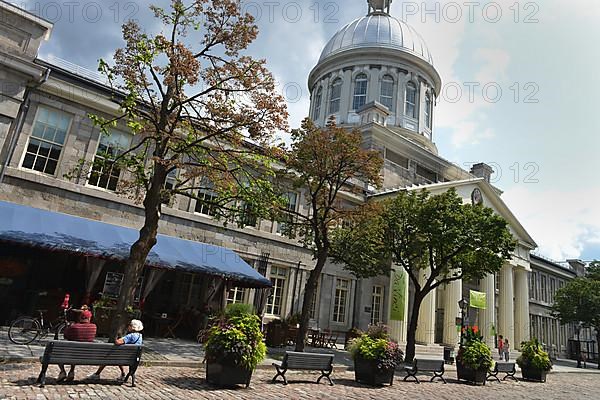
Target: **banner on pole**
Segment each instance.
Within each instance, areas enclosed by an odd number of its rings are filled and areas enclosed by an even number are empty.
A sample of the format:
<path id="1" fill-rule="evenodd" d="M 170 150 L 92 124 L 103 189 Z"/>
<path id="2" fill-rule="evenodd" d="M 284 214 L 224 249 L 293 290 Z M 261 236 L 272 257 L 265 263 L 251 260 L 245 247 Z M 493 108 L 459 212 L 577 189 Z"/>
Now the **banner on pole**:
<path id="1" fill-rule="evenodd" d="M 470 290 L 470 307 L 481 309 L 487 309 L 486 294 L 487 293 Z"/>
<path id="2" fill-rule="evenodd" d="M 405 313 L 407 278 L 405 271 L 394 271 L 391 292 L 392 298 L 390 314 L 390 320 L 401 321 L 405 321 Z"/>

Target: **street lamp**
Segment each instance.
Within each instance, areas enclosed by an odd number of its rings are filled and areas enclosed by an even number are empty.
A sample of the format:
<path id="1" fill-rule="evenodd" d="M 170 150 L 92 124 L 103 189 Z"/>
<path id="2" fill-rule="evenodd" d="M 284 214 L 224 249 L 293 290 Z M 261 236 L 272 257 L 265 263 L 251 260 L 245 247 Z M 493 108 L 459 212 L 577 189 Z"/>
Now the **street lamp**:
<path id="1" fill-rule="evenodd" d="M 458 301 L 458 305 L 461 311 L 461 318 L 460 322 L 461 322 L 460 341 L 460 345 L 462 348 L 463 342 L 464 331 L 465 321 L 465 316 L 467 312 L 468 302 L 464 298 L 460 298 L 462 299 Z"/>

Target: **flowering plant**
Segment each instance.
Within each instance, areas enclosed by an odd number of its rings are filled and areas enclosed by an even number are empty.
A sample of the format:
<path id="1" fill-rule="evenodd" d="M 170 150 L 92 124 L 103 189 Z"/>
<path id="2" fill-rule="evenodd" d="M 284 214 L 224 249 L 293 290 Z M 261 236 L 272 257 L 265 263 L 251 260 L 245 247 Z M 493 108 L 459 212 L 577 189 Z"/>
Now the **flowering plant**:
<path id="1" fill-rule="evenodd" d="M 226 311 L 219 321 L 209 330 L 208 337 L 205 347 L 206 360 L 210 363 L 217 362 L 228 365 L 239 366 L 249 369 L 253 369 L 266 357 L 266 347 L 263 341 L 263 337 L 260 327 L 260 320 L 256 315 L 237 309 L 230 312 Z"/>
<path id="2" fill-rule="evenodd" d="M 379 371 L 394 369 L 398 363 L 402 362 L 403 358 L 403 353 L 398 344 L 390 339 L 385 327 L 381 325 L 377 325 L 372 327 L 364 334 L 357 338 L 352 339 L 349 346 L 349 352 L 354 360 L 358 359 L 371 360 L 376 362 L 376 366 Z"/>
<path id="3" fill-rule="evenodd" d="M 544 371 L 549 371 L 552 367 L 552 363 L 547 353 L 543 349 L 537 338 L 534 338 L 529 341 L 521 342 L 521 354 L 516 361 L 520 368 L 529 368 L 538 369 Z"/>
<path id="4" fill-rule="evenodd" d="M 461 343 L 456 360 L 463 365 L 476 370 L 490 370 L 493 364 L 493 361 L 490 348 L 483 342 L 483 336 L 480 334 L 477 326 L 463 328 L 463 337 L 464 343 Z"/>

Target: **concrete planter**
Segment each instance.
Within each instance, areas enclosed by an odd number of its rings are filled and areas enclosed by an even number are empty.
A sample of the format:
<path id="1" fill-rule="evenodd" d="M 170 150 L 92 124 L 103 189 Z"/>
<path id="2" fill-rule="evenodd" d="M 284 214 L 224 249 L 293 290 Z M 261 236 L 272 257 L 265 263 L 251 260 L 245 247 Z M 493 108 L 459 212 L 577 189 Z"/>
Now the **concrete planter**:
<path id="1" fill-rule="evenodd" d="M 521 368 L 521 373 L 524 380 L 540 382 L 545 383 L 546 381 L 547 371 L 537 369 L 533 368 Z"/>
<path id="2" fill-rule="evenodd" d="M 389 383 L 390 387 L 393 383 L 394 373 L 395 369 L 390 369 L 382 371 L 378 370 L 376 361 L 357 358 L 354 360 L 355 380 L 357 382 L 368 384 L 374 386 L 378 386 Z"/>
<path id="3" fill-rule="evenodd" d="M 457 368 L 457 377 L 459 381 L 464 380 L 471 383 L 475 385 L 485 385 L 486 381 L 487 374 L 487 370 L 483 369 L 474 369 L 464 365 L 459 362 L 456 364 Z"/>
<path id="4" fill-rule="evenodd" d="M 237 366 L 226 365 L 218 363 L 207 363 L 206 368 L 206 378 L 207 382 L 216 386 L 225 387 L 233 386 L 241 384 L 245 384 L 247 388 L 249 386 L 253 370 L 252 370 Z"/>

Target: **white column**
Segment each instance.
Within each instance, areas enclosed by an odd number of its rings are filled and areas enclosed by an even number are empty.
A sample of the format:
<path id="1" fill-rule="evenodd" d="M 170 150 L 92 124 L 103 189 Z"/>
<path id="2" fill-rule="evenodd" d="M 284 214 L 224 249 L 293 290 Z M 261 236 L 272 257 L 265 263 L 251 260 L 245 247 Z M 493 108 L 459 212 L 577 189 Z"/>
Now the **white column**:
<path id="1" fill-rule="evenodd" d="M 388 325 L 391 338 L 400 343 L 406 343 L 407 335 L 408 313 L 409 280 L 408 274 L 402 267 L 396 267 L 392 269 L 390 280 L 390 287 L 388 299 Z M 398 304 L 403 307 L 403 320 L 391 320 L 392 304 L 394 303 L 394 296 L 399 296 L 401 297 L 395 300 L 399 302 Z M 394 281 L 399 278 L 404 279 L 403 293 L 395 293 L 394 288 Z M 403 294 L 403 304 L 401 300 Z"/>
<path id="2" fill-rule="evenodd" d="M 419 311 L 418 324 L 416 334 L 416 341 L 420 344 L 430 345 L 435 343 L 435 322 L 436 300 L 436 290 L 429 292 L 423 300 Z M 419 283 L 421 284 L 425 282 L 430 273 L 429 269 L 425 269 L 419 277 Z"/>
<path id="3" fill-rule="evenodd" d="M 513 344 L 514 348 L 519 348 L 522 341 L 529 340 L 530 336 L 529 327 L 529 303 L 527 271 L 522 268 L 517 268 L 515 271 L 515 327 Z"/>
<path id="4" fill-rule="evenodd" d="M 458 303 L 462 295 L 462 280 L 458 280 L 451 282 L 445 286 L 444 297 L 444 317 L 443 340 L 446 345 L 452 346 L 456 346 L 460 339 L 460 335 L 456 327 L 456 318 L 459 317 L 461 312 Z"/>
<path id="5" fill-rule="evenodd" d="M 480 325 L 481 333 L 483 334 L 485 342 L 492 350 L 495 346 L 495 339 L 491 332 L 493 326 L 497 332 L 499 330 L 495 325 L 495 283 L 493 274 L 489 274 L 480 281 L 480 291 L 486 293 L 486 310 L 480 310 Z"/>
<path id="6" fill-rule="evenodd" d="M 514 332 L 514 301 L 513 278 L 513 266 L 509 264 L 505 264 L 502 268 L 500 272 L 499 303 L 499 325 L 498 334 L 508 338 L 512 348 L 514 348 L 515 341 Z"/>

